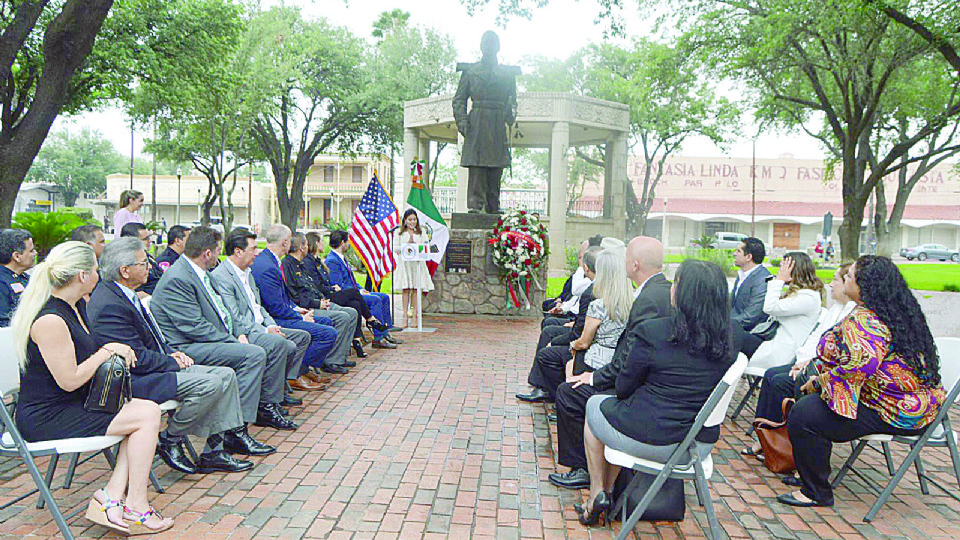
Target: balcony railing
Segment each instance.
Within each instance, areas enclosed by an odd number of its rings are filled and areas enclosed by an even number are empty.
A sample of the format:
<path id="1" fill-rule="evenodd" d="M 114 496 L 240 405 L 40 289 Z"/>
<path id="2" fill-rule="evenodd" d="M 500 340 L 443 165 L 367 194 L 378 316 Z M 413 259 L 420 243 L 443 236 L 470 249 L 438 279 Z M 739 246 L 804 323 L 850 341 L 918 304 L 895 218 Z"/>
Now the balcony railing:
<path id="1" fill-rule="evenodd" d="M 345 182 L 341 181 L 339 185 L 335 182 L 328 183 L 324 182 L 310 182 L 305 185 L 305 194 L 315 196 L 328 196 L 332 192 L 336 195 L 353 195 L 362 196 L 367 186 L 367 182 L 359 183 Z"/>

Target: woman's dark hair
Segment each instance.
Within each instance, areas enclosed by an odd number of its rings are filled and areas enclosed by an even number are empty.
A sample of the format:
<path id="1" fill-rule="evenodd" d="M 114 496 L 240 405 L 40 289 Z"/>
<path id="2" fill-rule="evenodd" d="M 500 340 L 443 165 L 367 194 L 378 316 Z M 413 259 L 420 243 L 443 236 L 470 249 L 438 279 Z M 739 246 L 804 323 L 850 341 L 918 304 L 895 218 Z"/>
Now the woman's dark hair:
<path id="1" fill-rule="evenodd" d="M 856 261 L 854 272 L 863 305 L 872 311 L 889 328 L 892 335 L 890 350 L 900 354 L 909 367 L 920 379 L 923 384 L 933 386 L 940 384 L 939 358 L 933 338 L 917 299 L 907 285 L 902 275 L 889 258 L 865 254 Z"/>
<path id="2" fill-rule="evenodd" d="M 727 280 L 722 270 L 714 263 L 693 259 L 687 259 L 682 262 L 675 276 L 674 285 L 673 333 L 669 340 L 673 343 L 685 343 L 691 353 L 704 353 L 710 361 L 729 361 L 732 345 L 730 307 Z"/>
<path id="3" fill-rule="evenodd" d="M 330 237 L 330 244 L 331 248 L 338 248 L 343 242 L 347 241 L 349 236 L 347 231 L 340 230 L 336 230 L 331 232 Z"/>
<path id="4" fill-rule="evenodd" d="M 417 216 L 417 225 L 415 231 L 416 234 L 422 234 L 421 226 L 420 225 L 419 216 L 414 208 L 409 208 L 404 212 L 402 221 L 401 222 L 401 233 L 407 230 L 406 224 L 406 220 L 408 216 L 413 215 Z"/>

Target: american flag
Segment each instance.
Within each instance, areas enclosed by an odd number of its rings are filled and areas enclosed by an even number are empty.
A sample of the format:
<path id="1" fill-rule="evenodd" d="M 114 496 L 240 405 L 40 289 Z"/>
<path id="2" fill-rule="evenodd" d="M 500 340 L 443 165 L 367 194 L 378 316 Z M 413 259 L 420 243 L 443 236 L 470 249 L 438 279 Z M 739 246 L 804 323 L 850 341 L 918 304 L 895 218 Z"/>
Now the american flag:
<path id="1" fill-rule="evenodd" d="M 349 239 L 363 261 L 373 282 L 378 287 L 383 278 L 397 267 L 393 252 L 391 231 L 399 224 L 399 216 L 397 208 L 375 174 L 362 198 L 352 220 L 349 235 Z"/>

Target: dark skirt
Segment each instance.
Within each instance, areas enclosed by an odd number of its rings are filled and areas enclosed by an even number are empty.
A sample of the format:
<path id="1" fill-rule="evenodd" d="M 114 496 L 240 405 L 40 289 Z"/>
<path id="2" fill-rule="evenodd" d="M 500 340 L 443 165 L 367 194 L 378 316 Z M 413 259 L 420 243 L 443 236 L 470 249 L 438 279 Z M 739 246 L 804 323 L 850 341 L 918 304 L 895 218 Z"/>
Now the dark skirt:
<path id="1" fill-rule="evenodd" d="M 33 442 L 60 439 L 100 436 L 105 435 L 109 425 L 116 415 L 112 413 L 98 412 L 89 412 L 84 409 L 81 401 L 72 401 L 68 402 L 21 407 L 18 403 L 16 414 L 17 427 L 26 441 Z"/>

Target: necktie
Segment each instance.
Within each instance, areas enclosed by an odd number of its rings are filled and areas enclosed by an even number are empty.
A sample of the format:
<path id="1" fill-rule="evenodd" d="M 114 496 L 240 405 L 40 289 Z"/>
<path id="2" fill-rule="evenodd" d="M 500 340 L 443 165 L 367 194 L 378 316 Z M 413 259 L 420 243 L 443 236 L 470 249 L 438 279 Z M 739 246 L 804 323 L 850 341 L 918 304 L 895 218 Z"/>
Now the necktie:
<path id="1" fill-rule="evenodd" d="M 139 299 L 139 298 L 135 296 L 135 302 L 140 311 L 140 312 L 144 319 L 151 334 L 157 343 L 160 352 L 165 352 L 166 349 L 164 340 L 162 334 L 154 323 L 151 315 L 149 312 Z"/>
<path id="2" fill-rule="evenodd" d="M 232 320 L 230 315 L 226 309 L 224 304 L 220 296 L 214 289 L 207 273 L 203 272 L 203 281 L 208 293 L 216 305 L 218 311 L 228 331 L 232 331 Z"/>

